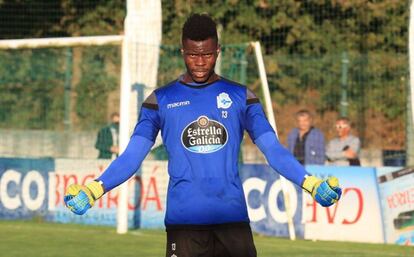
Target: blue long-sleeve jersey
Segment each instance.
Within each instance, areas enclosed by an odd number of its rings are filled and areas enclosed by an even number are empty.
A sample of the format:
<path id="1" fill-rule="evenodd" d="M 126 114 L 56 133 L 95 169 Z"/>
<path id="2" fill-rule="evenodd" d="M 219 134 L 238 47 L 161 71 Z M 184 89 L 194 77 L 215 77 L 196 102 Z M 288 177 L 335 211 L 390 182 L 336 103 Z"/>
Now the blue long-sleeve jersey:
<path id="1" fill-rule="evenodd" d="M 306 173 L 289 152 L 280 145 L 275 136 L 272 128 L 264 115 L 263 109 L 257 97 L 245 87 L 234 82 L 222 78 L 212 83 L 200 86 L 189 85 L 177 80 L 155 90 L 144 102 L 141 109 L 139 120 L 132 135 L 132 139 L 141 138 L 145 147 L 145 152 L 149 152 L 148 142 L 154 142 L 160 129 L 163 141 L 169 157 L 168 170 L 170 178 L 168 187 L 165 225 L 179 225 L 188 224 L 192 225 L 228 223 L 233 222 L 249 222 L 247 208 L 240 178 L 238 172 L 238 157 L 243 136 L 245 129 L 265 154 L 272 167 L 296 184 L 300 186 Z M 116 164 L 111 167 L 99 178 L 103 183 L 105 188 L 112 188 L 121 182 L 114 182 L 113 176 L 118 176 L 110 169 L 116 169 Z M 137 165 L 133 165 L 132 174 L 137 169 Z M 140 144 L 138 139 L 135 145 Z"/>

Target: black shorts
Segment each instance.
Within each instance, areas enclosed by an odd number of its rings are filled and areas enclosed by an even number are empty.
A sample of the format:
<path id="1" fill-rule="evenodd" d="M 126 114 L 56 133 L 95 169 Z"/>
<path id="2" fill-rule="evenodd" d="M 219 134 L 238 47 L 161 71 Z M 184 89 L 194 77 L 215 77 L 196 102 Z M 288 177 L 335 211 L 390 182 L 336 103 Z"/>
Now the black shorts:
<path id="1" fill-rule="evenodd" d="M 250 226 L 248 223 L 225 223 L 227 224 L 211 225 L 187 225 L 167 226 L 166 230 L 167 234 L 166 257 L 256 257 L 257 255 Z"/>

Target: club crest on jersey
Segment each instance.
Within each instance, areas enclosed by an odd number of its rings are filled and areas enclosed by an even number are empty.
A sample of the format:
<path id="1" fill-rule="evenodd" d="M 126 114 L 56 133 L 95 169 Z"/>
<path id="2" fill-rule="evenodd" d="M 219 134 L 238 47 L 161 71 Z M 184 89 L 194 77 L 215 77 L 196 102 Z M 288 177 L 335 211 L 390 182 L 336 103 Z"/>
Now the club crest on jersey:
<path id="1" fill-rule="evenodd" d="M 217 97 L 217 106 L 218 108 L 227 109 L 232 105 L 232 101 L 227 93 L 221 92 Z"/>
<path id="2" fill-rule="evenodd" d="M 188 150 L 192 152 L 205 154 L 214 152 L 219 150 L 224 147 L 228 139 L 228 135 L 227 130 L 224 125 L 217 121 L 211 120 L 205 116 L 200 116 L 194 121 L 187 125 L 183 131 L 181 138 L 183 146 Z"/>

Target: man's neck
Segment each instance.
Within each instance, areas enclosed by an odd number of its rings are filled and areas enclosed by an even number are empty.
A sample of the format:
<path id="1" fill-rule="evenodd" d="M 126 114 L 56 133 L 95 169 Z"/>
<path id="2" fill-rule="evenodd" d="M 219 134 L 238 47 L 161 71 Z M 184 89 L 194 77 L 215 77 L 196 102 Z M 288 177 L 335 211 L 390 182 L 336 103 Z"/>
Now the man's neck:
<path id="1" fill-rule="evenodd" d="M 200 82 L 195 82 L 187 72 L 186 73 L 181 76 L 179 77 L 181 78 L 178 79 L 187 84 L 195 85 L 195 86 L 199 85 L 200 86 L 211 83 L 217 80 L 219 80 L 220 77 L 215 73 L 214 72 L 210 75 L 209 79 L 205 82 L 199 83 Z"/>
<path id="2" fill-rule="evenodd" d="M 346 138 L 350 135 L 348 134 L 346 135 L 341 136 L 338 138 L 342 141 L 346 140 Z"/>
<path id="3" fill-rule="evenodd" d="M 299 128 L 299 133 L 300 137 L 304 137 L 302 136 L 304 135 L 308 132 L 309 132 L 311 128 L 304 130 L 300 130 Z"/>

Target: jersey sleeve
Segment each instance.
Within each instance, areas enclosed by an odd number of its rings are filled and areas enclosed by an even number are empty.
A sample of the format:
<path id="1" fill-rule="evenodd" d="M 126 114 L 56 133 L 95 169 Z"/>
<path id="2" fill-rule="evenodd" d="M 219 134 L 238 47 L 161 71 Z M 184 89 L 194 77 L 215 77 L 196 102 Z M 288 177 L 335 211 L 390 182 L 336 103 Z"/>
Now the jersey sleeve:
<path id="1" fill-rule="evenodd" d="M 152 92 L 143 103 L 141 107 L 139 118 L 134 130 L 133 136 L 140 136 L 144 137 L 153 142 L 155 142 L 156 138 L 161 126 L 158 104 L 155 92 Z"/>
<path id="2" fill-rule="evenodd" d="M 355 137 L 353 137 L 353 138 L 350 142 L 350 148 L 358 155 L 360 151 L 360 142 L 359 138 Z"/>
<path id="3" fill-rule="evenodd" d="M 246 116 L 245 128 L 253 141 L 262 135 L 267 132 L 274 132 L 274 131 L 266 117 L 262 106 L 258 98 L 251 90 L 247 89 L 246 100 L 246 113 L 245 118 Z"/>
<path id="4" fill-rule="evenodd" d="M 277 138 L 275 134 L 270 132 L 266 132 L 258 138 L 256 139 L 255 143 L 261 151 L 265 156 L 270 166 L 280 174 L 286 178 L 301 187 L 306 175 L 310 175 L 306 171 L 304 167 L 300 164 L 288 150 L 281 145 Z"/>
<path id="5" fill-rule="evenodd" d="M 115 187 L 121 184 L 127 180 L 138 170 L 142 163 L 145 158 L 150 151 L 154 143 L 146 138 L 139 136 L 132 136 L 125 150 L 118 158 L 113 161 L 97 180 L 102 182 L 105 192 L 107 192 L 111 190 Z"/>

